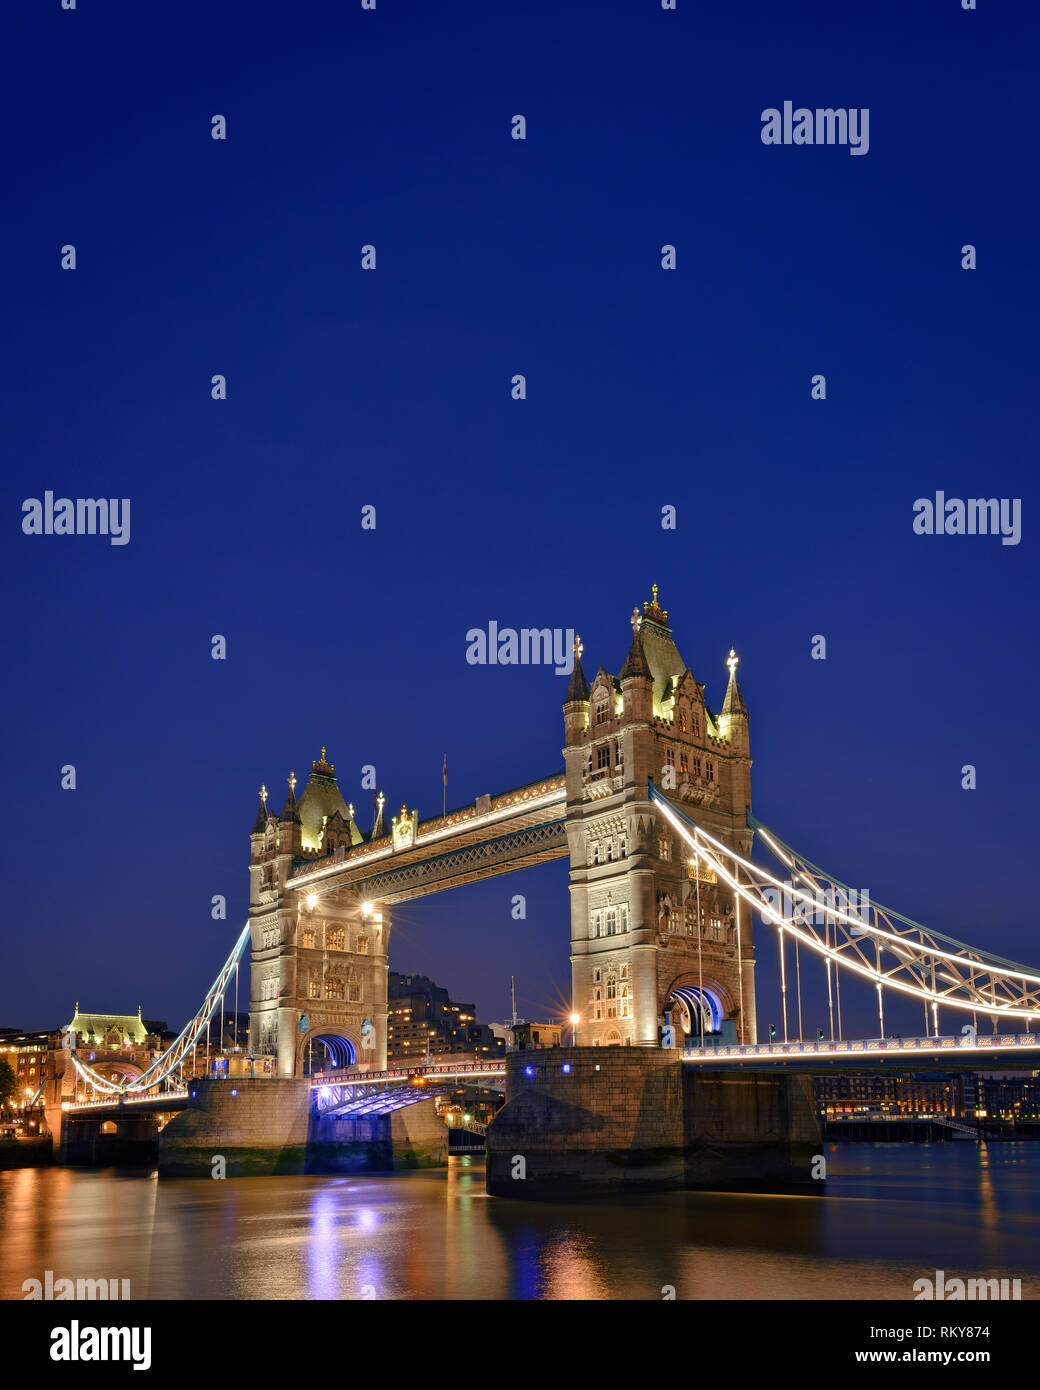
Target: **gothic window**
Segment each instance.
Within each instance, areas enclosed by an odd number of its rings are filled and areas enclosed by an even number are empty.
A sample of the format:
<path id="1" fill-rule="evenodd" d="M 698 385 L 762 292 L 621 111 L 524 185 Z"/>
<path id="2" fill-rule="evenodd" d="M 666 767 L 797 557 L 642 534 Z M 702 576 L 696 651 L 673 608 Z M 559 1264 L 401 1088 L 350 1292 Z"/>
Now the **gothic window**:
<path id="1" fill-rule="evenodd" d="M 326 998 L 333 1000 L 342 1000 L 344 996 L 344 988 L 342 979 L 334 977 L 330 977 L 326 979 Z"/>
<path id="2" fill-rule="evenodd" d="M 692 764 L 694 775 L 699 778 L 702 774 L 701 759 L 698 757 L 694 757 Z"/>
<path id="3" fill-rule="evenodd" d="M 602 995 L 602 991 L 599 987 L 593 991 L 593 998 L 595 1002 L 601 1001 Z"/>
<path id="4" fill-rule="evenodd" d="M 598 969 L 593 972 L 593 978 L 594 982 L 599 983 L 602 977 L 602 971 Z"/>
<path id="5" fill-rule="evenodd" d="M 616 767 L 619 773 L 623 765 L 623 756 L 622 745 L 620 741 L 616 741 L 614 746 L 615 762 Z"/>
<path id="6" fill-rule="evenodd" d="M 686 732 L 687 726 L 687 717 L 685 712 L 680 711 L 678 718 L 679 722 L 679 732 Z"/>
<path id="7" fill-rule="evenodd" d="M 310 999 L 317 999 L 321 997 L 320 981 L 315 978 L 310 978 L 308 993 Z"/>
<path id="8" fill-rule="evenodd" d="M 713 916 L 710 920 L 710 935 L 713 940 L 718 941 L 722 940 L 722 926 L 721 919 Z"/>
<path id="9" fill-rule="evenodd" d="M 612 840 L 607 842 L 606 851 L 606 862 L 609 863 L 613 862 L 614 856 L 614 843 Z"/>
<path id="10" fill-rule="evenodd" d="M 592 861 L 593 865 L 598 865 L 600 861 L 599 856 L 600 851 L 599 842 L 597 841 L 592 844 Z"/>
<path id="11" fill-rule="evenodd" d="M 715 778 L 715 768 L 713 762 L 707 759 L 706 766 L 706 774 L 708 782 L 714 782 Z"/>
<path id="12" fill-rule="evenodd" d="M 608 1001 L 617 999 L 617 983 L 616 976 L 609 974 L 606 983 L 606 997 Z"/>
<path id="13" fill-rule="evenodd" d="M 596 1004 L 594 1011 L 594 1016 L 595 1020 L 602 1020 L 602 1005 Z"/>
<path id="14" fill-rule="evenodd" d="M 609 704 L 606 700 L 597 704 L 595 714 L 595 723 L 600 724 L 607 721 L 609 717 Z"/>
<path id="15" fill-rule="evenodd" d="M 671 845 L 670 838 L 666 835 L 659 836 L 659 856 L 663 861 L 669 861 L 671 856 Z"/>
<path id="16" fill-rule="evenodd" d="M 689 762 L 688 755 L 683 751 L 679 756 L 679 770 L 681 774 L 688 775 L 689 771 Z"/>
<path id="17" fill-rule="evenodd" d="M 327 931 L 327 943 L 328 949 L 341 951 L 345 949 L 345 931 L 341 927 Z"/>
<path id="18" fill-rule="evenodd" d="M 307 949 L 313 949 L 315 942 L 315 934 L 313 929 L 305 929 L 303 932 L 303 947 Z"/>
<path id="19" fill-rule="evenodd" d="M 629 976 L 629 970 L 627 965 L 622 965 L 620 972 L 620 976 L 621 980 L 627 980 Z"/>
<path id="20" fill-rule="evenodd" d="M 359 984 L 350 984 L 348 988 L 348 998 L 350 1002 L 359 1002 L 361 997 Z"/>
<path id="21" fill-rule="evenodd" d="M 603 769 L 609 767 L 610 761 L 610 753 L 609 744 L 604 744 L 597 748 L 597 769 Z"/>
<path id="22" fill-rule="evenodd" d="M 357 939 L 357 944 L 356 949 L 358 954 L 367 954 L 368 950 L 368 938 L 364 936 L 359 936 Z"/>
<path id="23" fill-rule="evenodd" d="M 627 858 L 627 840 L 625 836 L 622 836 L 620 842 L 620 858 L 623 859 Z"/>
<path id="24" fill-rule="evenodd" d="M 695 716 L 692 720 L 692 732 L 695 737 L 700 737 L 700 726 L 699 721 Z"/>
<path id="25" fill-rule="evenodd" d="M 609 936 L 615 935 L 617 930 L 617 924 L 616 920 L 617 916 L 616 909 L 609 907 L 606 911 L 606 934 Z"/>

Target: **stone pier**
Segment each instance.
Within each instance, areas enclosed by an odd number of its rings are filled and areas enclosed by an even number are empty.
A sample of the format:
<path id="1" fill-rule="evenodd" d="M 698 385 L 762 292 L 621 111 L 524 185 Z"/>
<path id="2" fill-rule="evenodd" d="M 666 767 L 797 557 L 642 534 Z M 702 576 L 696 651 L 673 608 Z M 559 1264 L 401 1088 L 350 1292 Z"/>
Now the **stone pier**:
<path id="1" fill-rule="evenodd" d="M 431 1099 L 386 1116 L 356 1117 L 335 1115 L 317 1116 L 311 1108 L 311 1087 L 307 1081 L 289 1078 L 265 1078 L 230 1081 L 197 1081 L 191 1087 L 195 1093 L 186 1109 L 172 1118 L 159 1135 L 159 1174 L 166 1177 L 210 1177 L 217 1157 L 223 1158 L 226 1177 L 313 1173 L 374 1173 L 446 1165 L 448 1158 L 448 1132 Z"/>
<path id="2" fill-rule="evenodd" d="M 822 1150 L 809 1081 L 805 1076 L 739 1069 L 707 1071 L 683 1067 L 678 1052 L 655 1049 L 581 1047 L 512 1053 L 507 1058 L 506 1103 L 489 1128 L 487 1139 L 487 1189 L 494 1196 L 552 1200 L 684 1188 L 766 1188 L 810 1182 L 811 1158 Z"/>

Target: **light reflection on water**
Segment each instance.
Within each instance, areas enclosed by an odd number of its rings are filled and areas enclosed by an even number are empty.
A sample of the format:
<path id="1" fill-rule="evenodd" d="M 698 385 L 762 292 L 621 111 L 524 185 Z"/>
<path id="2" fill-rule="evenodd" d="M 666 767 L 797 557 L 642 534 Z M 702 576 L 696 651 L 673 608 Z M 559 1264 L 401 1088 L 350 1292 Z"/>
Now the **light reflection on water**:
<path id="1" fill-rule="evenodd" d="M 21 1169 L 0 1173 L 0 1297 L 19 1298 L 28 1277 L 129 1278 L 132 1296 L 177 1299 L 658 1299 L 669 1284 L 680 1298 L 783 1299 L 912 1298 L 914 1280 L 944 1269 L 949 1276 L 1021 1278 L 1023 1299 L 1040 1295 L 1040 1144 L 829 1145 L 826 1191 L 822 1197 L 681 1192 L 578 1205 L 545 1205 L 486 1197 L 480 1160 L 454 1159 L 447 1170 L 387 1177 L 325 1177 L 176 1181 L 109 1170 Z"/>

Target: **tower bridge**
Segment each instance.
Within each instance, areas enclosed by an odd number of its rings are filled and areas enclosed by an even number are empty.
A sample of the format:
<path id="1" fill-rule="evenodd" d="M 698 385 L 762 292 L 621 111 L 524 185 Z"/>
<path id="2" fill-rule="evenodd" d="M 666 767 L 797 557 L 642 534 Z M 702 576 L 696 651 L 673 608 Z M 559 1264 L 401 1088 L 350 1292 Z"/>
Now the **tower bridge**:
<path id="1" fill-rule="evenodd" d="M 732 649 L 718 714 L 682 656 L 654 585 L 651 599 L 633 611 L 627 653 L 616 675 L 600 665 L 589 680 L 579 637 L 563 706 L 564 768 L 544 778 L 423 821 L 406 805 L 388 818 L 386 795 L 376 794 L 372 830 L 363 833 L 323 748 L 298 799 L 294 772 L 280 814 L 263 786 L 250 838 L 250 919 L 198 1013 L 171 1049 L 142 1076 L 117 1083 L 76 1064 L 100 1097 L 157 1095 L 178 1085 L 179 1067 L 249 957 L 250 1052 L 275 1058 L 277 1075 L 322 1122 L 329 1144 L 357 1140 L 357 1125 L 416 1110 L 445 1079 L 434 1069 L 403 1075 L 387 1067 L 387 966 L 396 904 L 563 857 L 570 859 L 571 1006 L 579 1017 L 577 1046 L 536 1062 L 512 1055 L 505 1062 L 506 1106 L 488 1130 L 490 1190 L 511 1190 L 494 1157 L 541 1135 L 546 1172 L 561 1173 L 562 1155 L 595 1186 L 647 1142 L 655 1152 L 681 1154 L 660 1180 L 713 1172 L 691 1152 L 710 1130 L 719 1149 L 772 1155 L 762 1170 L 788 1171 L 795 1151 L 820 1143 L 804 1090 L 811 1068 L 862 1059 L 931 1065 L 999 1056 L 1031 1063 L 1038 1043 L 1040 972 L 943 934 L 857 895 L 758 821 L 751 810 L 749 718 Z M 759 1040 L 752 925 L 757 916 L 780 953 L 780 1000 L 768 1041 Z M 841 993 L 867 988 L 878 1010 L 877 1039 L 848 1039 Z M 895 996 L 919 1001 L 923 1027 L 915 1040 L 888 1037 L 883 1005 Z M 805 1039 L 803 986 L 829 1025 Z M 753 844 L 785 875 L 782 880 L 752 857 Z M 260 1097 L 271 1083 L 250 1080 L 245 1092 Z M 993 1042 L 978 1035 L 990 1023 Z"/>

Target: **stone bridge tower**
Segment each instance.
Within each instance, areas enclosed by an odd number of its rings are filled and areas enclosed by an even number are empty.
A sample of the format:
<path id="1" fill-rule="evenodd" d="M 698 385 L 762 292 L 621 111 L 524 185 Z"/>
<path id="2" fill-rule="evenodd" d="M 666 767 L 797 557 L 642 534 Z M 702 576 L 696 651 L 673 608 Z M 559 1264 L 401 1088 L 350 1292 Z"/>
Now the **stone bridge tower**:
<path id="1" fill-rule="evenodd" d="M 306 864 L 326 862 L 365 840 L 354 819 L 354 807 L 345 803 L 323 748 L 299 800 L 295 799 L 296 774 L 290 774 L 288 795 L 280 817 L 268 808 L 265 786 L 251 835 L 250 878 L 251 967 L 250 972 L 250 1051 L 276 1056 L 279 1076 L 299 1076 L 312 1067 L 359 1065 L 378 1069 L 386 1067 L 389 916 L 348 888 L 302 893 L 288 887 L 293 871 Z M 371 838 L 380 839 L 387 833 L 381 794 Z"/>
<path id="2" fill-rule="evenodd" d="M 570 857 L 572 1006 L 579 1015 L 578 1044 L 659 1046 L 662 1024 L 672 1023 L 675 1046 L 705 1036 L 756 1042 L 753 947 L 751 913 L 709 870 L 692 866 L 688 849 L 647 798 L 650 779 L 687 815 L 742 854 L 750 854 L 752 833 L 745 825 L 751 799 L 748 715 L 736 677 L 736 656 L 730 652 L 728 685 L 720 715 L 705 703 L 704 690 L 680 656 L 654 584 L 652 601 L 633 613 L 631 646 L 617 677 L 600 666 L 590 688 L 582 668 L 580 639 L 564 706 L 568 836 Z"/>

